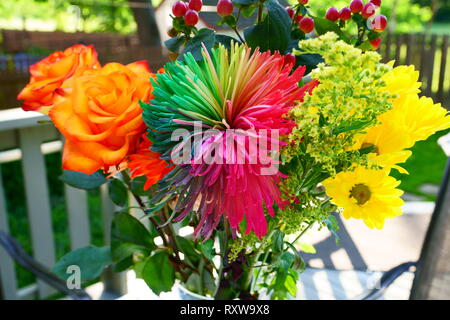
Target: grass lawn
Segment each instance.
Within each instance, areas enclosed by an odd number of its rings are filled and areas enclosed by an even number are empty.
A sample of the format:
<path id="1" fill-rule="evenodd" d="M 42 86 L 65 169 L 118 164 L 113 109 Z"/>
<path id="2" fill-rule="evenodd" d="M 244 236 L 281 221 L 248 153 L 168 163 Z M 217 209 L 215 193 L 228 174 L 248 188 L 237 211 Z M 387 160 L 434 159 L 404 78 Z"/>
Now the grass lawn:
<path id="1" fill-rule="evenodd" d="M 441 22 L 440 23 L 436 22 L 434 23 L 433 23 L 430 29 L 430 32 L 434 34 L 445 34 L 450 35 L 450 22 L 445 23 Z"/>
<path id="2" fill-rule="evenodd" d="M 406 192 L 424 196 L 430 200 L 435 200 L 435 197 L 423 193 L 419 190 L 419 186 L 429 183 L 430 184 L 440 185 L 444 170 L 447 158 L 440 146 L 437 143 L 437 139 L 441 136 L 447 134 L 449 130 L 437 133 L 427 140 L 418 142 L 412 149 L 413 153 L 412 155 L 403 166 L 409 173 L 409 175 L 399 174 L 398 172 L 394 172 L 393 176 L 402 181 L 400 188 Z"/>

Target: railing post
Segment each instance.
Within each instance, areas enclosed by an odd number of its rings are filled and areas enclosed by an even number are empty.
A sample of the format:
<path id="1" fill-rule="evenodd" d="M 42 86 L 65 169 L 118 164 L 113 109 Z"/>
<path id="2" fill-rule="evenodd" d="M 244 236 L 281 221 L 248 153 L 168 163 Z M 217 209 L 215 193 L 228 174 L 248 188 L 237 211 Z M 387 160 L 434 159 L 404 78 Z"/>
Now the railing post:
<path id="1" fill-rule="evenodd" d="M 36 260 L 48 267 L 52 267 L 55 262 L 55 254 L 51 216 L 51 211 L 44 158 L 41 152 L 41 138 L 38 126 L 19 129 L 20 146 L 22 151 L 22 162 L 23 174 L 25 178 L 25 186 L 27 209 L 29 217 L 33 250 L 33 254 Z M 45 298 L 57 292 L 42 281 L 38 281 L 38 288 L 40 297 Z"/>
<path id="2" fill-rule="evenodd" d="M 0 245 L 0 299 L 14 300 L 18 299 L 17 292 L 16 274 L 13 260 L 10 257 L 6 251 Z M 5 200 L 3 188 L 2 179 L 1 166 L 0 168 L 0 231 L 7 233 L 9 233 Z"/>
<path id="3" fill-rule="evenodd" d="M 445 97 L 444 84 L 446 72 L 450 72 L 447 68 L 446 70 L 447 65 L 447 61 L 449 42 L 449 36 L 445 35 L 442 40 L 441 53 L 441 59 L 439 77 L 438 90 L 437 97 L 438 101 L 443 101 Z M 445 106 L 449 109 L 450 106 Z"/>
<path id="4" fill-rule="evenodd" d="M 90 245 L 90 232 L 88 215 L 88 211 L 86 191 L 77 189 L 65 184 L 66 205 L 69 223 L 71 247 L 72 251 L 73 250 Z"/>
<path id="5" fill-rule="evenodd" d="M 112 299 L 126 294 L 128 290 L 127 289 L 126 272 L 114 273 L 111 267 L 108 267 L 104 272 L 102 276 L 102 281 L 104 285 L 104 291 L 102 295 L 104 299 Z M 109 197 L 108 186 L 109 185 L 105 184 L 100 187 L 101 194 L 102 210 L 104 229 L 104 239 L 105 245 L 110 245 L 111 241 L 111 224 L 114 213 L 118 208 L 112 202 Z"/>

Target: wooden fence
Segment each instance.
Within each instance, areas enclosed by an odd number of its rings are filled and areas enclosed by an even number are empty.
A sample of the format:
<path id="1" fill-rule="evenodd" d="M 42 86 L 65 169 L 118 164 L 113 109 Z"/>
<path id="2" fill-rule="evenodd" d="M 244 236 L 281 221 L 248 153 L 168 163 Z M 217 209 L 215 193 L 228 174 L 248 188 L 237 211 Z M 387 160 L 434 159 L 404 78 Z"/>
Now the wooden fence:
<path id="1" fill-rule="evenodd" d="M 19 107 L 20 103 L 16 98 L 21 89 L 28 83 L 29 79 L 28 67 L 40 59 L 29 55 L 7 55 L 5 56 L 0 56 L 0 109 Z M 98 51 L 99 59 L 102 64 L 109 62 L 118 62 L 126 64 L 136 61 L 143 60 L 147 60 L 152 71 L 155 72 L 169 60 L 166 49 L 161 47 L 148 47 L 131 45 L 129 46 L 97 46 L 96 49 Z"/>
<path id="2" fill-rule="evenodd" d="M 128 35 L 123 35 L 115 33 L 90 33 L 78 32 L 72 33 L 57 31 L 48 32 L 19 30 L 1 30 L 1 47 L 4 52 L 12 53 L 23 52 L 34 48 L 39 49 L 43 48 L 54 51 L 55 50 L 61 50 L 76 43 L 87 44 L 93 44 L 99 47 L 112 47 L 135 46 L 139 45 L 139 40 L 136 34 Z"/>
<path id="3" fill-rule="evenodd" d="M 403 34 L 386 34 L 378 51 L 383 55 L 385 61 L 395 60 L 397 64 L 413 64 L 420 73 L 420 79 L 423 83 L 422 90 L 424 94 L 432 97 L 450 109 L 450 64 L 449 35 Z M 100 59 L 102 63 L 113 61 L 124 63 L 140 60 L 148 60 L 153 71 L 155 71 L 168 61 L 167 51 L 159 47 L 144 47 L 137 45 L 132 41 L 119 42 L 115 45 L 100 43 L 96 46 Z M 27 67 L 37 59 L 30 56 L 20 58 L 11 56 L 7 59 L 0 57 L 0 109 L 6 107 L 18 107 L 19 103 L 16 99 L 16 95 L 27 82 L 29 77 Z"/>
<path id="4" fill-rule="evenodd" d="M 383 57 L 385 62 L 395 59 L 395 65 L 404 64 L 408 65 L 413 64 L 420 73 L 420 80 L 422 83 L 422 90 L 423 94 L 433 97 L 436 101 L 441 103 L 448 108 L 450 108 L 450 66 L 449 35 L 407 34 L 399 34 L 397 35 L 387 34 L 382 43 L 379 50 Z"/>

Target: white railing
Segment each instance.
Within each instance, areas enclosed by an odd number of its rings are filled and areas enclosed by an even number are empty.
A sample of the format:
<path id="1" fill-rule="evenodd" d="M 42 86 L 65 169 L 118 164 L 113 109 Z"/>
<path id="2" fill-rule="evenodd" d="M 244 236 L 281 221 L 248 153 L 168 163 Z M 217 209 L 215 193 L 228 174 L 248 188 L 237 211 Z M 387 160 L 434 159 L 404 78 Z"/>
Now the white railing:
<path id="1" fill-rule="evenodd" d="M 0 163 L 21 160 L 24 179 L 26 204 L 30 228 L 33 253 L 35 259 L 46 266 L 51 267 L 55 262 L 55 245 L 52 225 L 50 200 L 44 158 L 44 154 L 60 151 L 62 146 L 61 137 L 59 133 L 43 114 L 32 112 L 26 112 L 20 109 L 0 110 Z M 90 238 L 87 199 L 87 195 L 85 191 L 65 185 L 65 194 L 71 250 L 79 248 L 90 244 Z M 56 292 L 44 283 L 38 280 L 36 284 L 23 288 L 18 288 L 14 263 L 4 249 L 0 247 L 0 296 L 6 299 L 16 299 L 47 298 Z M 109 243 L 109 229 L 111 218 L 115 208 L 108 196 L 107 185 L 101 186 L 102 210 L 104 226 L 105 243 Z M 2 178 L 0 170 L 0 230 L 9 233 L 8 220 L 8 215 Z M 125 287 L 122 276 L 112 276 L 112 272 L 106 272 L 103 280 L 105 289 L 120 291 Z"/>

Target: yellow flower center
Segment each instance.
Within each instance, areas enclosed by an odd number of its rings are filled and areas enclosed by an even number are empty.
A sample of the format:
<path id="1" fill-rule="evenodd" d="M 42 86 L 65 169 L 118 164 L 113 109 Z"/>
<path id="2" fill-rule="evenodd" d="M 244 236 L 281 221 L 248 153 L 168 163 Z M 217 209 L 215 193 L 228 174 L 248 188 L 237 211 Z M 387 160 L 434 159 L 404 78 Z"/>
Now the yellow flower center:
<path id="1" fill-rule="evenodd" d="M 379 150 L 377 146 L 373 144 L 365 142 L 364 142 L 361 147 L 361 149 L 363 149 L 369 147 L 374 147 L 372 151 L 370 152 L 373 153 L 377 153 L 375 154 L 379 155 Z"/>
<path id="2" fill-rule="evenodd" d="M 350 193 L 350 197 L 352 197 L 356 199 L 358 205 L 362 205 L 366 203 L 371 197 L 371 192 L 368 186 L 367 186 L 363 184 L 357 184 L 351 189 Z"/>

